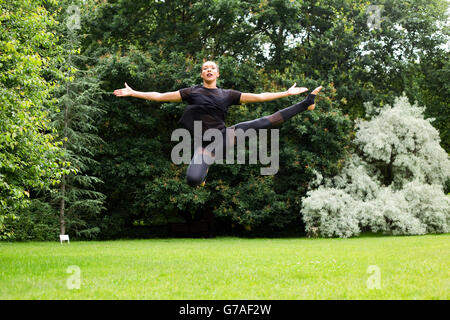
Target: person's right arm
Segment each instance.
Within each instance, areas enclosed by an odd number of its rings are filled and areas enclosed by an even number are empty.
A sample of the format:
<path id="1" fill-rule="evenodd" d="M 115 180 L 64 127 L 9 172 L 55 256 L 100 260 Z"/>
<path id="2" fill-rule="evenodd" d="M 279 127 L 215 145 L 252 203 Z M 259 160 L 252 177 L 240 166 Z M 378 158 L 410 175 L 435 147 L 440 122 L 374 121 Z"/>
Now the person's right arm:
<path id="1" fill-rule="evenodd" d="M 180 92 L 178 91 L 162 93 L 156 92 L 140 92 L 134 90 L 125 83 L 125 88 L 115 90 L 114 93 L 117 97 L 123 97 L 130 96 L 134 97 L 153 101 L 164 102 L 181 102 L 182 100 Z"/>

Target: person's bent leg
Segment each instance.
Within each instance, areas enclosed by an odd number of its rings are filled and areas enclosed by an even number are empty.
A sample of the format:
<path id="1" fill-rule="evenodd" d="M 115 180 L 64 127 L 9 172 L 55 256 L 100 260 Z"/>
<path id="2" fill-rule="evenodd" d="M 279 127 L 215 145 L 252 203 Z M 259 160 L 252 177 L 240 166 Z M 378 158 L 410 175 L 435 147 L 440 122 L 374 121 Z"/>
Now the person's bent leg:
<path id="1" fill-rule="evenodd" d="M 199 148 L 195 153 L 187 169 L 186 176 L 187 181 L 188 185 L 194 187 L 200 185 L 205 181 L 208 170 L 211 164 L 213 159 L 213 155 L 203 148 Z"/>

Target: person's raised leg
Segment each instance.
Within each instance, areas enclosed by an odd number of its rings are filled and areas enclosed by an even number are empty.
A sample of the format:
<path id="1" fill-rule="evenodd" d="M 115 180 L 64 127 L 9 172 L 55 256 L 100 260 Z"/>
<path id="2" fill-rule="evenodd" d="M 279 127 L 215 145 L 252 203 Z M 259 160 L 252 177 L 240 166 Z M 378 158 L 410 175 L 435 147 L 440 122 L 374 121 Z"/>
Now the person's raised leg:
<path id="1" fill-rule="evenodd" d="M 249 129 L 264 129 L 280 125 L 297 114 L 304 111 L 309 110 L 313 110 L 315 106 L 314 102 L 316 95 L 322 90 L 322 85 L 311 92 L 306 99 L 298 103 L 279 111 L 275 112 L 274 114 L 253 120 L 248 121 L 239 123 L 229 128 L 241 129 L 245 131 Z"/>
<path id="2" fill-rule="evenodd" d="M 308 110 L 313 110 L 315 107 L 314 101 L 317 94 L 321 91 L 322 87 L 322 85 L 311 92 L 307 97 L 307 98 L 300 102 L 284 109 L 279 111 L 275 114 L 279 113 L 284 122 L 301 112 Z"/>

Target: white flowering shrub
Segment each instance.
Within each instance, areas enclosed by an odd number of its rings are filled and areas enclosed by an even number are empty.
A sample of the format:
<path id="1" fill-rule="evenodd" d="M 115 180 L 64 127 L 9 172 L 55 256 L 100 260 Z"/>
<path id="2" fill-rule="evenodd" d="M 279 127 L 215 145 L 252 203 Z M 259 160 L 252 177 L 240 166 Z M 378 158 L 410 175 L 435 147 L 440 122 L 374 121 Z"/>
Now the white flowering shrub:
<path id="1" fill-rule="evenodd" d="M 339 175 L 331 179 L 321 179 L 322 183 L 317 189 L 309 191 L 302 202 L 302 212 L 307 232 L 325 237 L 346 237 L 355 236 L 366 230 L 396 235 L 415 235 L 429 233 L 444 233 L 449 231 L 450 209 L 450 197 L 444 194 L 443 187 L 450 178 L 450 163 L 448 155 L 439 145 L 439 135 L 428 119 L 424 119 L 422 108 L 408 103 L 406 96 L 396 99 L 393 107 L 387 105 L 369 121 L 361 121 L 356 124 L 357 131 L 354 142 L 357 154 L 352 155 Z"/>
<path id="2" fill-rule="evenodd" d="M 443 194 L 442 186 L 436 185 L 429 185 L 420 183 L 416 181 L 414 181 L 407 184 L 403 190 L 405 198 L 408 202 L 409 206 L 408 208 L 412 215 L 418 219 L 424 224 L 427 233 L 445 233 L 449 232 L 450 214 L 450 197 Z"/>
<path id="3" fill-rule="evenodd" d="M 404 184 L 414 180 L 429 184 L 443 185 L 449 178 L 450 164 L 447 153 L 440 145 L 439 133 L 423 115 L 424 109 L 415 105 L 411 106 L 405 96 L 396 99 L 393 107 L 387 106 L 381 109 L 380 113 L 371 120 L 358 122 L 356 127 L 357 133 L 354 141 L 358 149 L 363 153 L 363 157 L 366 163 L 377 165 L 384 175 L 386 186 L 393 182 L 396 189 L 401 189 Z"/>
<path id="4" fill-rule="evenodd" d="M 373 199 L 377 197 L 380 187 L 381 174 L 377 168 L 364 162 L 358 155 L 352 155 L 344 167 L 340 174 L 329 181 L 324 182 L 325 186 L 338 188 L 343 190 L 347 193 L 352 195 L 358 199 L 365 200 Z"/>
<path id="5" fill-rule="evenodd" d="M 360 216 L 360 222 L 367 221 L 368 223 L 363 226 L 374 232 L 381 232 L 396 235 L 418 235 L 426 233 L 426 226 L 416 217 L 412 214 L 409 208 L 409 204 L 402 191 L 396 191 L 389 187 L 381 189 L 376 199 L 372 200 L 371 207 L 372 211 L 366 211 L 364 216 Z"/>
<path id="6" fill-rule="evenodd" d="M 354 199 L 341 189 L 329 188 L 325 188 L 321 186 L 316 190 L 309 192 L 309 195 L 303 202 L 304 207 L 307 208 L 308 214 L 303 216 L 307 232 L 311 234 L 319 234 L 325 237 L 340 237 L 344 238 L 359 234 L 360 230 L 357 216 L 352 211 L 346 209 L 354 207 L 355 203 Z"/>

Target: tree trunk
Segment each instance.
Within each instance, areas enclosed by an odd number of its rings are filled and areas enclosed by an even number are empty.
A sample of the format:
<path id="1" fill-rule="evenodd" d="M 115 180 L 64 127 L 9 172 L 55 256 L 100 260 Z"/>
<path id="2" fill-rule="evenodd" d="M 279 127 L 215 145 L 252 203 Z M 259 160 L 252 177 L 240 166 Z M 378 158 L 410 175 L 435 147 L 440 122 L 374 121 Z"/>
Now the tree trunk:
<path id="1" fill-rule="evenodd" d="M 60 197 L 61 195 L 60 204 L 60 234 L 63 235 L 65 234 L 65 221 L 64 217 L 65 211 L 65 194 L 66 188 L 65 177 L 63 177 L 62 180 L 60 187 Z"/>

